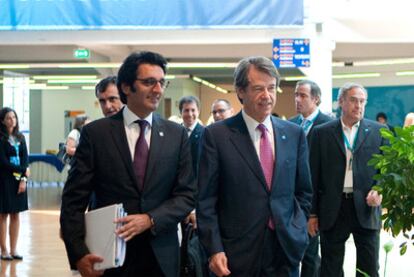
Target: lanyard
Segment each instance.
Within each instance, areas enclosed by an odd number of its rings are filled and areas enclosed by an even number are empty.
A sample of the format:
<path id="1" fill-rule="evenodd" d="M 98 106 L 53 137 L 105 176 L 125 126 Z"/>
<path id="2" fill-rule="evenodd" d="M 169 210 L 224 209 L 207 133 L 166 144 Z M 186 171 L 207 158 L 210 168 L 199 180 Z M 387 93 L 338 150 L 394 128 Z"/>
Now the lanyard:
<path id="1" fill-rule="evenodd" d="M 353 156 L 353 155 L 355 148 L 356 141 L 358 136 L 359 126 L 358 127 L 356 131 L 356 134 L 353 141 L 352 148 L 347 137 L 345 134 L 346 133 L 342 130 L 344 141 L 345 144 L 347 149 L 351 152 L 348 165 L 348 170 L 352 170 Z M 351 130 L 352 132 L 352 129 Z"/>
<path id="2" fill-rule="evenodd" d="M 358 135 L 359 127 L 358 127 L 356 131 L 356 134 L 353 141 L 352 146 L 352 148 L 349 141 L 346 135 L 345 136 L 345 132 L 342 130 L 344 141 L 345 144 L 347 149 L 353 154 L 355 145 Z"/>

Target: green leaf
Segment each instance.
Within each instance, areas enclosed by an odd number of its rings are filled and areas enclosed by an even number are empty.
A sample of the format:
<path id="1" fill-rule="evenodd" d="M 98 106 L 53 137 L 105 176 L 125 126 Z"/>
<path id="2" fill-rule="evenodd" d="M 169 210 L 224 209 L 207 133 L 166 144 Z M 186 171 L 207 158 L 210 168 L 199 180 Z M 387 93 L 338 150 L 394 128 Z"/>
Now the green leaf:
<path id="1" fill-rule="evenodd" d="M 370 275 L 363 271 L 358 268 L 355 270 L 360 273 L 365 277 L 370 277 Z"/>

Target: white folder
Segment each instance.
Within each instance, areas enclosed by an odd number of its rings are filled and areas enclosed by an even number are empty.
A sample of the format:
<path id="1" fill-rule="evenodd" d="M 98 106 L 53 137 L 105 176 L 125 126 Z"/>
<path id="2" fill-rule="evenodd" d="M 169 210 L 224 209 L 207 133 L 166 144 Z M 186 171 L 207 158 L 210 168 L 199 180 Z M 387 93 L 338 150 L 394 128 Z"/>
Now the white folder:
<path id="1" fill-rule="evenodd" d="M 117 236 L 115 233 L 116 228 L 120 227 L 120 224 L 114 223 L 114 220 L 121 217 L 126 216 L 122 204 L 116 204 L 87 212 L 85 215 L 85 221 L 86 233 L 85 242 L 88 248 L 91 253 L 100 256 L 104 259 L 103 262 L 94 264 L 94 270 L 101 270 L 118 267 L 122 266 L 125 260 L 126 244 L 125 240 Z"/>

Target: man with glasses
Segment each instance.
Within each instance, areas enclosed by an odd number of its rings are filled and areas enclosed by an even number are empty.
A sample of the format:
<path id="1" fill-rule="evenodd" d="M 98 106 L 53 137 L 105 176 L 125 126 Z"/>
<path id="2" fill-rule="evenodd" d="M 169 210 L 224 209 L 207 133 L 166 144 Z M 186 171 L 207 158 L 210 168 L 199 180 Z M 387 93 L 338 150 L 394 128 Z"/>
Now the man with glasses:
<path id="1" fill-rule="evenodd" d="M 374 121 L 364 119 L 365 106 L 367 102 L 367 91 L 360 84 L 348 83 L 340 88 L 338 96 L 338 101 L 342 111 L 340 118 L 316 127 L 313 131 L 310 144 L 310 161 L 314 190 L 311 215 L 315 215 L 310 219 L 311 232 L 320 231 L 321 255 L 321 277 L 344 276 L 343 265 L 345 250 L 345 244 L 351 233 L 355 244 L 357 256 L 356 268 L 366 273 L 372 277 L 378 277 L 379 239 L 379 234 L 381 227 L 381 196 L 371 188 L 375 183 L 373 177 L 376 173 L 375 168 L 367 164 L 374 154 L 380 154 L 380 147 L 386 143 L 380 134 L 380 129 L 385 127 Z M 355 276 L 363 276 L 360 272 Z"/>
<path id="2" fill-rule="evenodd" d="M 95 121 L 84 128 L 62 196 L 61 221 L 62 232 L 71 267 L 79 270 L 82 276 L 98 276 L 102 273 L 106 276 L 126 277 L 131 276 L 178 276 L 179 269 L 177 225 L 195 207 L 195 182 L 192 172 L 190 147 L 186 130 L 178 124 L 162 119 L 154 113 L 169 83 L 165 79 L 167 61 L 161 55 L 151 52 L 140 52 L 132 54 L 126 58 L 118 72 L 117 85 L 121 99 L 126 105 L 120 112 L 113 116 Z M 116 221 L 123 226 L 117 229 L 116 234 L 127 241 L 126 259 L 122 267 L 106 270 L 102 272 L 93 270 L 93 264 L 101 262 L 102 258 L 89 252 L 84 240 L 85 235 L 84 214 L 91 192 L 96 193 L 96 208 L 118 203 L 122 203 L 128 215 Z"/>
<path id="3" fill-rule="evenodd" d="M 211 109 L 211 112 L 213 116 L 214 122 L 218 122 L 218 121 L 226 119 L 232 116 L 234 112 L 234 111 L 229 101 L 225 99 L 218 99 L 213 102 Z"/>

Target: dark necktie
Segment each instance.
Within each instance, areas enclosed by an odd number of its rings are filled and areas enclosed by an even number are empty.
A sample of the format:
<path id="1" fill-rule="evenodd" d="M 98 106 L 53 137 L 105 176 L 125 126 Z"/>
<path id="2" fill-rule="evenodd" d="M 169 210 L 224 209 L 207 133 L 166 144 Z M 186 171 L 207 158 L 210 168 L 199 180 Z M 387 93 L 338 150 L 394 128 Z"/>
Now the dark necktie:
<path id="1" fill-rule="evenodd" d="M 144 186 L 144 180 L 149 151 L 147 141 L 146 143 L 145 136 L 145 131 L 147 126 L 149 125 L 147 121 L 143 120 L 134 121 L 139 124 L 140 128 L 140 134 L 135 146 L 134 159 L 133 164 L 135 173 L 138 183 L 138 187 L 140 191 L 142 191 Z"/>
<path id="2" fill-rule="evenodd" d="M 273 149 L 272 151 L 271 143 L 269 139 L 265 125 L 259 124 L 257 128 L 261 131 L 260 146 L 260 161 L 261 165 L 265 178 L 268 191 L 270 192 L 271 190 L 273 174 L 274 164 Z M 268 227 L 272 230 L 276 229 L 272 217 L 271 216 L 268 221 Z"/>

